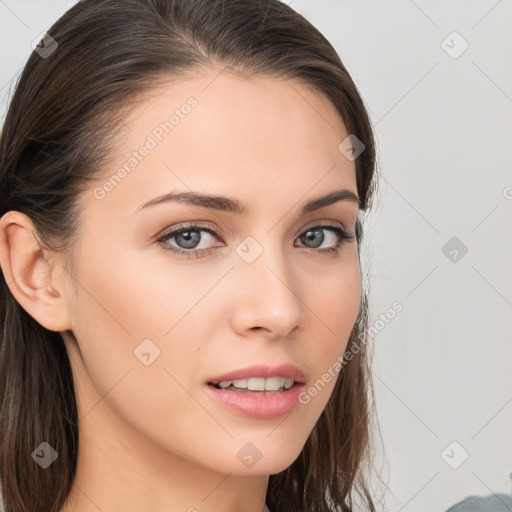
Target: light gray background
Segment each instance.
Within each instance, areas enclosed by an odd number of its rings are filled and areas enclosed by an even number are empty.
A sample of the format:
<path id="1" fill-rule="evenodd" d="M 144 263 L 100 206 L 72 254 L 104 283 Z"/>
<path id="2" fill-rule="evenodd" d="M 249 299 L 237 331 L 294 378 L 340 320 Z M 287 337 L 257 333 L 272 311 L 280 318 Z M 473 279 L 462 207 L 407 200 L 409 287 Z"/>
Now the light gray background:
<path id="1" fill-rule="evenodd" d="M 404 309 L 374 337 L 375 354 L 373 368 L 380 425 L 385 453 L 379 452 L 375 470 L 387 487 L 375 480 L 376 496 L 382 495 L 381 511 L 440 512 L 467 496 L 511 491 L 512 482 L 507 478 L 512 469 L 512 228 L 512 1 L 372 0 L 287 0 L 289 4 L 316 25 L 334 45 L 366 100 L 376 132 L 380 162 L 380 191 L 368 225 L 364 261 L 371 275 L 371 307 L 373 323 L 398 300 Z M 0 78 L 1 120 L 6 107 L 6 97 L 31 50 L 31 42 L 75 2 L 51 0 L 0 0 L 1 73 Z M 441 249 L 454 236 L 469 249 L 465 255 L 457 248 L 447 257 Z M 449 35 L 456 30 L 470 47 L 454 59 L 444 50 L 459 52 L 462 42 Z M 451 467 L 459 464 L 466 451 L 469 457 L 456 469 Z"/>

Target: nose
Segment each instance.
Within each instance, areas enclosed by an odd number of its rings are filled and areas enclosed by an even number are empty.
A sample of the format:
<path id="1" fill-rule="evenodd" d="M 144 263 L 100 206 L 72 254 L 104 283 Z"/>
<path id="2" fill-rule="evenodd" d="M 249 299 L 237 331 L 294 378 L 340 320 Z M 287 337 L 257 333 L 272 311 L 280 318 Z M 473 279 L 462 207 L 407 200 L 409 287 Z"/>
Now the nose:
<path id="1" fill-rule="evenodd" d="M 258 336 L 262 335 L 274 339 L 287 338 L 296 328 L 305 326 L 306 316 L 304 299 L 301 295 L 300 276 L 293 272 L 293 268 L 284 251 L 280 248 L 272 248 L 267 243 L 262 252 L 251 264 L 241 258 L 235 265 L 232 278 L 239 284 L 233 298 L 235 302 L 232 320 L 234 330 L 242 336 L 246 336 L 253 330 Z"/>

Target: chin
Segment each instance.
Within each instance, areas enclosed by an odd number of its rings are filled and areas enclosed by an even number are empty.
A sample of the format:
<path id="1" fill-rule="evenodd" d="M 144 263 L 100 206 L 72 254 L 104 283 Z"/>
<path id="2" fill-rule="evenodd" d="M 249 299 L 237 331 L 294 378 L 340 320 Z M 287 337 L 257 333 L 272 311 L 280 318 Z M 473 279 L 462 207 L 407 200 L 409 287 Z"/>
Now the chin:
<path id="1" fill-rule="evenodd" d="M 240 475 L 267 475 L 280 473 L 288 468 L 299 456 L 303 447 L 303 443 L 295 444 L 285 444 L 277 437 L 273 438 L 273 433 L 260 443 L 248 441 L 244 443 L 237 442 L 237 447 L 235 452 L 237 460 L 234 465 L 232 459 L 225 462 L 228 464 L 227 471 Z M 266 437 L 269 432 L 265 432 Z"/>

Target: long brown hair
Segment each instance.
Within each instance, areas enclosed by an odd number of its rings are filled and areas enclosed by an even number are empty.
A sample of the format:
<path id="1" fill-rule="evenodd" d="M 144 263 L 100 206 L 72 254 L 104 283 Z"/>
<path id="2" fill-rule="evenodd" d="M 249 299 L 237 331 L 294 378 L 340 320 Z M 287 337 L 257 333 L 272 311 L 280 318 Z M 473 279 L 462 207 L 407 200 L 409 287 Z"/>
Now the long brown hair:
<path id="1" fill-rule="evenodd" d="M 13 209 L 29 215 L 41 240 L 53 251 L 72 250 L 80 218 L 77 198 L 99 174 L 112 151 L 115 132 L 127 108 L 158 84 L 216 65 L 242 73 L 292 79 L 314 87 L 332 102 L 348 130 L 366 146 L 355 162 L 360 211 L 369 209 L 375 186 L 376 157 L 373 132 L 365 105 L 354 83 L 331 43 L 303 17 L 279 0 L 81 0 L 50 28 L 44 47 L 50 54 L 32 52 L 16 85 L 0 139 L 0 216 Z M 79 428 L 73 377 L 62 336 L 41 326 L 15 300 L 2 274 L 0 289 L 0 477 L 7 512 L 58 511 L 71 491 L 76 471 Z M 365 335 L 368 325 L 367 290 L 363 289 L 360 310 L 345 351 L 354 355 L 339 373 L 334 391 L 298 458 L 286 470 L 270 476 L 266 502 L 273 512 L 303 511 L 308 512 L 353 511 L 353 491 L 363 498 L 366 510 L 375 510 L 363 469 L 370 453 L 373 391 Z M 43 471 L 30 455 L 45 440 L 59 453 L 56 461 Z M 362 237 L 362 222 L 358 221 L 356 233 L 359 248 Z"/>

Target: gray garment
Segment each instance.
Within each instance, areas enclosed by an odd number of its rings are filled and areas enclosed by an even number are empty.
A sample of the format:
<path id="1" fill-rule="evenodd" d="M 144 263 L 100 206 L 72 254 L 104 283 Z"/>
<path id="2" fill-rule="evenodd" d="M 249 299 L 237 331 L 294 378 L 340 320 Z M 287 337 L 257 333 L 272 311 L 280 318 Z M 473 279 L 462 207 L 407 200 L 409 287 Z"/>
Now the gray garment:
<path id="1" fill-rule="evenodd" d="M 448 512 L 512 512 L 512 489 L 511 494 L 497 493 L 484 496 L 478 496 L 474 495 L 467 497 L 462 501 L 457 503 L 445 511 Z M 512 481 L 512 473 L 510 473 L 509 477 Z"/>
<path id="2" fill-rule="evenodd" d="M 5 508 L 4 506 L 2 490 L 1 485 L 1 481 L 0 483 L 0 512 L 5 512 Z"/>
<path id="3" fill-rule="evenodd" d="M 446 512 L 508 512 L 512 511 L 512 496 L 504 494 L 493 494 L 485 497 L 471 496 L 466 498 L 462 501 L 449 508 Z"/>

